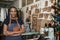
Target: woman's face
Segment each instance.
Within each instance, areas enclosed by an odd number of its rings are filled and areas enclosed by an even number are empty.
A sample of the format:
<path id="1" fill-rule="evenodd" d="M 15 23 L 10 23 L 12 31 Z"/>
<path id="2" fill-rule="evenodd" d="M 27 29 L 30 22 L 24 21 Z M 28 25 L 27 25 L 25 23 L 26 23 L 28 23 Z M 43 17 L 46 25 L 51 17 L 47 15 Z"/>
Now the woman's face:
<path id="1" fill-rule="evenodd" d="M 11 8 L 10 11 L 11 18 L 12 17 L 16 17 L 17 12 L 15 8 Z"/>

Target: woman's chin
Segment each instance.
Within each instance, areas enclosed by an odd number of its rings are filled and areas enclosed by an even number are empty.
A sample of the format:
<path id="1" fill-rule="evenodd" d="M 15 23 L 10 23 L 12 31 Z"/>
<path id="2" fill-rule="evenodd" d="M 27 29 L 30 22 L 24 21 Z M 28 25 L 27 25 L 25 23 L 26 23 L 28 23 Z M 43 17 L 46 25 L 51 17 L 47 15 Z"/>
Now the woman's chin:
<path id="1" fill-rule="evenodd" d="M 17 16 L 12 16 L 12 18 L 15 18 Z"/>

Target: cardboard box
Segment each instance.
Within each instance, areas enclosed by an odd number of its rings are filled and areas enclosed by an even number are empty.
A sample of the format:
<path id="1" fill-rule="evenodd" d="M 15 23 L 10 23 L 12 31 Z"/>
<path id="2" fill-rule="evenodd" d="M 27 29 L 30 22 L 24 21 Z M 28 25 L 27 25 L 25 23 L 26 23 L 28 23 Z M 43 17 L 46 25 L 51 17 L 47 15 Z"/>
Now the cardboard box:
<path id="1" fill-rule="evenodd" d="M 52 4 L 54 0 L 50 0 L 50 1 Z"/>
<path id="2" fill-rule="evenodd" d="M 43 14 L 44 18 L 47 19 L 49 15 L 50 14 Z"/>
<path id="3" fill-rule="evenodd" d="M 39 18 L 43 18 L 43 14 L 39 14 Z"/>
<path id="4" fill-rule="evenodd" d="M 45 1 L 45 6 L 48 6 L 48 1 Z"/>

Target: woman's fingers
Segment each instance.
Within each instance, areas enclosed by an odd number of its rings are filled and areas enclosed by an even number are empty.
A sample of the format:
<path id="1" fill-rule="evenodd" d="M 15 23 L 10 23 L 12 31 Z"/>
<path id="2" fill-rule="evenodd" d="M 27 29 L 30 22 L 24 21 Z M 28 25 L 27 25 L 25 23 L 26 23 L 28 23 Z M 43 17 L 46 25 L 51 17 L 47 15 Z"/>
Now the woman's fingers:
<path id="1" fill-rule="evenodd" d="M 16 18 L 11 18 L 11 20 L 18 20 L 17 16 Z"/>

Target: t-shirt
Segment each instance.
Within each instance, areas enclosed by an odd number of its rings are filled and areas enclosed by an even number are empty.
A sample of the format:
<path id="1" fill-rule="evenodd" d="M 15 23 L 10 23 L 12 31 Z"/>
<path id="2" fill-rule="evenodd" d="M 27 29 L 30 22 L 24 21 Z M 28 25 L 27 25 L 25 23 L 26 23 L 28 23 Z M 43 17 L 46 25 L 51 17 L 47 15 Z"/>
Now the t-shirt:
<path id="1" fill-rule="evenodd" d="M 22 19 L 18 19 L 18 23 L 21 25 L 24 24 L 23 20 Z M 5 19 L 4 22 L 4 24 L 8 25 L 9 23 L 9 19 Z M 11 20 L 11 23 L 17 23 L 15 20 Z"/>

